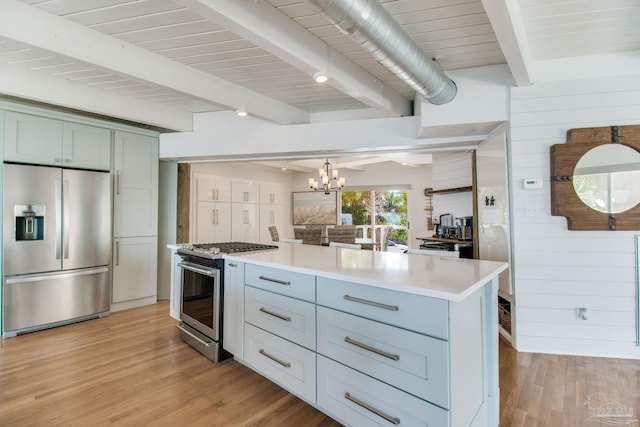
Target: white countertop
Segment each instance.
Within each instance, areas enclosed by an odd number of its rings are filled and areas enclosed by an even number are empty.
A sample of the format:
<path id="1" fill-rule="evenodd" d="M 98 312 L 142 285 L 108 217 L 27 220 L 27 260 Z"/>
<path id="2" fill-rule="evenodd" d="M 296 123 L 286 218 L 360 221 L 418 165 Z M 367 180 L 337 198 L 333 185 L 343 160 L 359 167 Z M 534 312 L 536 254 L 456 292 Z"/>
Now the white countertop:
<path id="1" fill-rule="evenodd" d="M 293 244 L 279 242 L 279 249 L 231 255 L 225 254 L 225 259 L 265 266 L 273 267 L 394 290 L 460 302 L 508 267 L 507 263 L 422 255 L 347 249 L 311 245 Z"/>

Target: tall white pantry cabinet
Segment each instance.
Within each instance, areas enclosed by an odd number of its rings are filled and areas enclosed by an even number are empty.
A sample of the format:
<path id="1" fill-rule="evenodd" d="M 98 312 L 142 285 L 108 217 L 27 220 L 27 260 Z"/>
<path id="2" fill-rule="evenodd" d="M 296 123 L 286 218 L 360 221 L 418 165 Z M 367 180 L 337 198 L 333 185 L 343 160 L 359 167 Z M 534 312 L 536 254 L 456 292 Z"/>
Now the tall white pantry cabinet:
<path id="1" fill-rule="evenodd" d="M 111 311 L 118 310 L 156 302 L 157 288 L 158 167 L 158 136 L 156 132 L 96 119 L 8 102 L 0 102 L 0 145 L 3 161 L 107 171 L 112 174 L 112 258 L 111 262 L 112 280 L 112 292 Z"/>
<path id="2" fill-rule="evenodd" d="M 113 171 L 114 177 L 113 260 L 112 310 L 124 309 L 156 302 L 157 290 L 157 241 L 158 219 L 158 141 L 157 137 L 122 131 L 114 131 L 114 164 Z"/>
<path id="3" fill-rule="evenodd" d="M 233 177 L 217 176 L 200 173 L 194 173 L 191 182 L 191 215 L 190 240 L 197 243 L 235 241 L 257 241 L 270 242 L 271 238 L 268 227 L 275 226 L 282 232 L 287 223 L 284 219 L 284 201 L 285 193 L 283 184 L 269 182 L 255 181 L 248 181 Z"/>

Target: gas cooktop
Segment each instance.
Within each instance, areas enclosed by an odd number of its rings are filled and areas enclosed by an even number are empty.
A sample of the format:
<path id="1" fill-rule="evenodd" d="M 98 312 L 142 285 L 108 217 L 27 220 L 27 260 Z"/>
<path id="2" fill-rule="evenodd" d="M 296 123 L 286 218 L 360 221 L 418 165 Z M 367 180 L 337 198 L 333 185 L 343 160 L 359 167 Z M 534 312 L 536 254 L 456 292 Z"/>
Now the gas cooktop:
<path id="1" fill-rule="evenodd" d="M 279 246 L 244 242 L 215 242 L 213 243 L 200 243 L 183 245 L 178 251 L 178 253 L 182 253 L 199 256 L 210 257 L 214 257 L 221 254 L 231 254 L 249 252 L 277 249 Z"/>

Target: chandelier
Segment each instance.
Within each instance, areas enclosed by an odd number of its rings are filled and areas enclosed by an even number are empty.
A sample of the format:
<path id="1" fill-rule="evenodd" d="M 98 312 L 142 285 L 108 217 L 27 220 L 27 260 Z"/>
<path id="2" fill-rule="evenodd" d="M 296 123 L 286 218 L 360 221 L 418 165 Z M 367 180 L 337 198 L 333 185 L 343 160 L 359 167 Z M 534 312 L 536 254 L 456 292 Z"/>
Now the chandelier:
<path id="1" fill-rule="evenodd" d="M 323 168 L 318 169 L 320 180 L 322 181 L 322 185 L 321 189 L 324 190 L 324 194 L 330 194 L 331 191 L 338 191 L 342 189 L 345 185 L 345 177 L 338 178 L 338 169 L 332 169 L 330 164 L 327 159 L 325 163 Z M 315 191 L 319 190 L 319 182 L 312 178 L 309 178 L 309 187 Z"/>

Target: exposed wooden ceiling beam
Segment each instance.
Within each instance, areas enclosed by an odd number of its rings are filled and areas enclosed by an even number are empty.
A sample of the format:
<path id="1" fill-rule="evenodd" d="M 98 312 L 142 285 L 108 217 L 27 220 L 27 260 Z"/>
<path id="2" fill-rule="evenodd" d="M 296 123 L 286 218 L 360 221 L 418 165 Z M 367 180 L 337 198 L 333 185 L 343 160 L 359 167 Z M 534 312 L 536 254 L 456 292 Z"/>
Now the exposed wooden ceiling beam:
<path id="1" fill-rule="evenodd" d="M 534 80 L 533 73 L 533 60 L 529 45 L 520 10 L 516 0 L 481 0 L 484 7 L 517 86 L 527 86 L 532 84 Z"/>
<path id="2" fill-rule="evenodd" d="M 316 71 L 327 71 L 330 78 L 328 84 L 371 107 L 394 116 L 413 116 L 413 103 L 396 91 L 387 86 L 281 12 L 265 1 L 211 0 L 173 0 L 184 6 L 262 48 L 309 74 L 310 78 Z"/>
<path id="3" fill-rule="evenodd" d="M 145 124 L 164 129 L 189 132 L 193 130 L 193 115 L 189 112 L 126 96 L 32 71 L 15 66 L 0 64 L 0 93 L 7 95 L 87 112 Z"/>
<path id="4" fill-rule="evenodd" d="M 112 37 L 14 0 L 1 0 L 0 5 L 0 36 L 18 41 L 100 67 L 195 97 L 207 102 L 225 106 L 233 110 L 243 107 L 253 115 L 280 124 L 308 123 L 310 119 L 309 113 L 224 80 Z"/>

